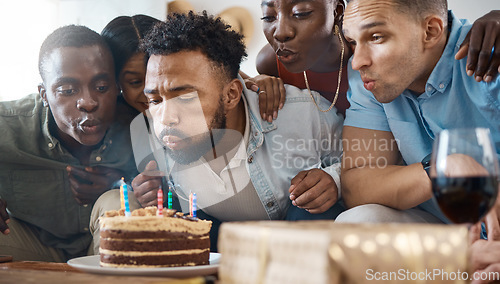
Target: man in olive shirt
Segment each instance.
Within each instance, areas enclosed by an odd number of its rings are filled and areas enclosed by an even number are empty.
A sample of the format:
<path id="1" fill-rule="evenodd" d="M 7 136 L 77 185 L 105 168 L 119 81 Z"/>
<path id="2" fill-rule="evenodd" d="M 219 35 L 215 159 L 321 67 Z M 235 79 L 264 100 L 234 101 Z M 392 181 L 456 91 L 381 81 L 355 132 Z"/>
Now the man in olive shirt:
<path id="1" fill-rule="evenodd" d="M 38 88 L 39 94 L 31 95 L 16 101 L 0 103 L 0 229 L 0 254 L 12 254 L 15 260 L 65 261 L 70 258 L 86 254 L 92 239 L 88 226 L 93 203 L 104 192 L 113 187 L 113 183 L 122 177 L 129 178 L 135 176 L 136 171 L 130 144 L 129 121 L 115 118 L 115 113 L 126 113 L 126 106 L 117 102 L 118 88 L 116 84 L 111 53 L 100 35 L 83 26 L 67 26 L 58 29 L 48 36 L 42 45 L 39 58 L 39 69 L 43 82 Z"/>

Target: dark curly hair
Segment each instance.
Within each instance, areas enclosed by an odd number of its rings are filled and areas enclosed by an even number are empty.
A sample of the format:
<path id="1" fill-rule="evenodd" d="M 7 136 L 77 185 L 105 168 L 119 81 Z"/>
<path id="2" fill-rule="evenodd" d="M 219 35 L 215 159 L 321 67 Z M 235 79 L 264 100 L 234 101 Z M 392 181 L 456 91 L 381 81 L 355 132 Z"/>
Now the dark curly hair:
<path id="1" fill-rule="evenodd" d="M 67 25 L 59 28 L 52 32 L 43 42 L 39 52 L 39 57 L 38 66 L 40 75 L 44 81 L 44 65 L 47 58 L 55 49 L 63 47 L 83 47 L 96 45 L 100 46 L 109 51 L 111 57 L 111 53 L 108 46 L 104 40 L 99 34 L 85 26 L 73 25 Z"/>
<path id="2" fill-rule="evenodd" d="M 174 13 L 168 16 L 167 21 L 158 23 L 144 39 L 141 46 L 146 53 L 148 57 L 152 55 L 167 55 L 183 51 L 200 51 L 219 66 L 230 79 L 238 78 L 237 77 L 241 61 L 247 56 L 242 35 L 230 29 L 230 26 L 220 20 L 222 19 L 209 16 L 205 10 L 200 14 L 196 14 L 191 11 L 187 14 L 180 14 Z"/>
<path id="3" fill-rule="evenodd" d="M 102 36 L 109 46 L 113 55 L 115 66 L 115 72 L 117 78 L 126 62 L 136 53 L 140 51 L 139 46 L 140 42 L 154 25 L 156 23 L 161 22 L 158 19 L 145 15 L 138 14 L 133 16 L 121 16 L 117 17 L 108 23 L 104 28 L 101 33 Z"/>

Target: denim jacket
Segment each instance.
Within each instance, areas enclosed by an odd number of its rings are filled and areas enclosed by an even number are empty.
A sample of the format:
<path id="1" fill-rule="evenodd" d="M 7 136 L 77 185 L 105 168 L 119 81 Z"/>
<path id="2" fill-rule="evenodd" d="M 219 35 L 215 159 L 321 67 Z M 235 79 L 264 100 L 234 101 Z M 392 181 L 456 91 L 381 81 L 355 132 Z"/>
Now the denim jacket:
<path id="1" fill-rule="evenodd" d="M 257 94 L 247 89 L 243 93 L 248 103 L 251 132 L 247 152 L 247 163 L 251 180 L 268 214 L 271 219 L 283 219 L 290 204 L 288 189 L 291 181 L 300 171 L 315 168 L 321 168 L 331 175 L 335 181 L 340 192 L 340 165 L 342 152 L 341 143 L 341 133 L 344 119 L 333 109 L 326 113 L 320 112 L 312 101 L 308 89 L 301 90 L 291 85 L 285 85 L 286 93 L 286 102 L 277 119 L 270 123 L 261 119 L 259 109 Z M 315 100 L 320 108 L 325 109 L 329 107 L 330 103 L 316 92 L 312 92 Z"/>
<path id="2" fill-rule="evenodd" d="M 252 183 L 268 215 L 270 220 L 284 219 L 291 204 L 288 191 L 292 179 L 301 171 L 316 168 L 321 168 L 333 177 L 340 193 L 340 164 L 342 152 L 341 143 L 341 133 L 344 119 L 333 109 L 326 113 L 320 112 L 314 103 L 308 90 L 302 90 L 290 85 L 285 85 L 286 93 L 286 102 L 277 119 L 270 123 L 261 119 L 258 102 L 258 95 L 254 92 L 244 88 L 243 94 L 247 102 L 250 132 L 246 154 L 246 166 Z M 168 174 L 175 166 L 163 151 L 163 146 L 158 144 L 158 140 L 150 137 L 150 142 L 155 150 L 154 154 L 160 170 Z M 330 103 L 316 92 L 311 92 L 321 110 L 329 107 Z M 185 188 L 183 184 L 177 184 L 174 174 L 172 180 L 176 193 L 180 187 L 184 193 L 189 193 L 191 189 Z M 207 187 L 208 183 L 201 182 L 200 186 Z M 142 123 L 143 117 L 136 120 Z M 197 179 L 194 175 L 191 179 Z M 244 82 L 240 79 L 244 87 Z"/>

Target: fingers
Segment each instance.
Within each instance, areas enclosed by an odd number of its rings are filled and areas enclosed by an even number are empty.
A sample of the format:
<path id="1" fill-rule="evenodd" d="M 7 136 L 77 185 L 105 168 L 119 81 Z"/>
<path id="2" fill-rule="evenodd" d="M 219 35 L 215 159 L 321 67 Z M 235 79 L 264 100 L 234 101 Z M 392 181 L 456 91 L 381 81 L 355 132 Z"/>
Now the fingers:
<path id="1" fill-rule="evenodd" d="M 471 245 L 475 242 L 480 239 L 481 229 L 481 222 L 478 222 L 470 227 L 469 230 L 469 245 Z"/>
<path id="2" fill-rule="evenodd" d="M 91 185 L 79 182 L 77 179 L 70 175 L 69 181 L 71 190 L 76 200 L 79 205 L 83 205 L 92 203 L 103 193 L 110 188 L 102 187 L 92 184 Z"/>
<path id="3" fill-rule="evenodd" d="M 145 168 L 145 171 L 152 171 L 157 170 L 157 164 L 155 160 L 151 160 L 150 163 L 149 161 Z"/>
<path id="4" fill-rule="evenodd" d="M 306 204 L 303 206 L 309 213 L 314 214 L 318 214 L 326 212 L 329 209 L 336 203 L 336 199 L 332 197 L 333 196 L 326 191 L 323 194 L 315 200 L 315 203 Z"/>
<path id="5" fill-rule="evenodd" d="M 466 36 L 466 40 L 469 39 L 468 45 L 469 45 L 468 49 L 466 69 L 469 76 L 473 75 L 476 69 L 478 62 L 479 54 L 483 42 L 484 30 L 484 26 L 480 22 L 476 22 Z"/>
<path id="6" fill-rule="evenodd" d="M 252 79 L 256 81 L 256 85 L 258 86 L 257 90 L 251 85 L 252 90 L 257 91 L 259 98 L 259 106 L 260 112 L 262 119 L 271 123 L 273 119 L 277 119 L 278 115 L 278 111 L 283 107 L 286 95 L 284 86 L 283 81 L 279 78 L 271 76 L 264 75 L 260 75 Z"/>
<path id="7" fill-rule="evenodd" d="M 86 175 L 86 179 L 90 180 L 93 184 L 102 183 L 107 186 L 111 188 L 115 182 L 119 180 L 124 176 L 124 172 L 120 170 L 113 168 L 101 166 L 97 166 L 95 167 L 85 167 L 84 171 Z M 96 179 L 100 179 L 97 182 Z M 73 168 L 76 169 L 78 168 Z"/>
<path id="8" fill-rule="evenodd" d="M 500 67 L 500 11 L 492 11 L 476 21 L 469 32 L 456 55 L 456 59 L 463 59 L 467 53 L 467 65 L 466 63 L 467 74 L 474 77 L 477 82 L 484 80 L 486 82 L 491 82 L 498 74 Z"/>
<path id="9" fill-rule="evenodd" d="M 7 207 L 7 203 L 5 200 L 1 199 L 0 200 L 0 232 L 1 232 L 6 235 L 7 234 L 11 233 L 7 224 L 10 222 L 10 218 L 8 214 L 6 209 Z"/>
<path id="10" fill-rule="evenodd" d="M 131 184 L 134 189 L 138 188 L 143 184 L 153 180 L 157 183 L 161 185 L 161 178 L 166 174 L 161 171 L 157 171 L 156 168 L 156 162 L 152 161 L 146 165 L 145 171 L 136 176 L 133 180 Z M 149 167 L 151 162 L 154 162 L 155 167 L 150 167 L 148 170 L 148 165 Z"/>
<path id="11" fill-rule="evenodd" d="M 495 44 L 495 49 L 493 52 L 489 65 L 488 69 L 483 77 L 483 80 L 488 83 L 492 81 L 500 72 L 500 36 L 498 36 L 498 37 Z"/>
<path id="12" fill-rule="evenodd" d="M 337 189 L 333 178 L 320 169 L 313 169 L 313 170 L 301 172 L 295 177 L 296 181 L 293 181 L 290 189 L 291 193 L 290 197 L 293 205 L 307 210 L 311 213 L 321 213 L 329 209 L 337 200 Z M 304 176 L 304 172 L 306 172 L 307 176 Z"/>
<path id="13" fill-rule="evenodd" d="M 150 161 L 146 166 L 145 171 L 137 176 L 133 179 L 131 184 L 134 190 L 135 196 L 139 203 L 144 207 L 148 206 L 157 205 L 157 192 L 159 188 L 162 184 L 162 178 L 163 174 L 159 175 L 149 175 L 152 173 L 161 173 L 155 169 L 157 169 L 157 165 L 155 161 Z"/>
<path id="14" fill-rule="evenodd" d="M 455 56 L 456 61 L 457 60 L 460 60 L 466 57 L 469 49 L 469 41 L 470 33 L 468 33 L 464 41 L 461 45 L 458 51 Z"/>
<path id="15" fill-rule="evenodd" d="M 262 119 L 266 121 L 267 119 L 267 92 L 262 88 L 261 90 L 260 88 L 258 94 L 259 98 L 258 102 L 259 104 L 259 109 Z"/>
<path id="16" fill-rule="evenodd" d="M 246 79 L 244 80 L 246 88 L 253 91 L 258 93 L 259 92 L 259 88 L 258 84 L 257 84 L 251 79 Z"/>
<path id="17" fill-rule="evenodd" d="M 300 171 L 291 181 L 291 185 L 289 189 L 290 197 L 291 200 L 293 200 L 307 190 L 308 189 L 303 189 L 304 185 L 298 189 L 296 188 L 304 178 L 308 175 L 309 171 Z"/>
<path id="18" fill-rule="evenodd" d="M 86 171 L 82 169 L 76 168 L 78 167 L 67 166 L 66 169 L 69 176 L 72 177 L 77 180 L 81 183 L 92 184 L 91 177 L 90 179 L 90 174 Z"/>
<path id="19" fill-rule="evenodd" d="M 278 107 L 280 111 L 283 107 L 285 103 L 286 99 L 286 92 L 283 81 L 280 79 L 279 89 L 280 93 L 280 100 L 279 98 Z"/>
<path id="20" fill-rule="evenodd" d="M 500 240 L 500 229 L 498 217 L 496 211 L 497 210 L 490 210 L 490 212 L 486 215 L 485 222 L 487 230 L 487 233 L 488 241 L 495 241 Z"/>
<path id="21" fill-rule="evenodd" d="M 138 200 L 142 207 L 153 206 L 157 206 L 157 194 L 159 186 L 155 186 L 157 187 L 152 187 L 157 189 L 153 189 L 143 192 L 143 194 L 142 195 L 135 191 L 134 192 L 136 199 Z"/>
<path id="22" fill-rule="evenodd" d="M 281 79 L 279 78 L 275 78 L 273 86 L 273 93 L 274 95 L 269 98 L 267 98 L 271 101 L 268 105 L 268 113 L 271 114 L 272 112 L 272 118 L 273 120 L 277 119 L 278 115 L 279 105 L 281 96 L 280 89 L 280 85 Z M 273 105 L 271 109 L 269 109 L 269 105 Z"/>
<path id="23" fill-rule="evenodd" d="M 475 79 L 479 82 L 483 80 L 483 76 L 485 75 L 490 63 L 490 59 L 492 52 L 492 48 L 495 42 L 495 38 L 485 36 L 485 34 L 491 34 L 492 32 L 490 27 L 487 27 L 485 33 L 479 34 L 482 38 L 482 44 L 479 48 L 478 54 L 478 61 L 475 70 Z M 473 51 L 469 48 L 469 54 Z"/>

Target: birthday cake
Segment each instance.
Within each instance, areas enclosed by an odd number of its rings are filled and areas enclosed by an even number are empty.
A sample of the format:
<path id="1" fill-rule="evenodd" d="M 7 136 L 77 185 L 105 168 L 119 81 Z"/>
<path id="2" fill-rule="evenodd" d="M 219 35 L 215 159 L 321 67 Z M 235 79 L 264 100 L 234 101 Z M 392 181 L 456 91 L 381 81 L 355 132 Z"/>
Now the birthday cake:
<path id="1" fill-rule="evenodd" d="M 209 264 L 210 244 L 209 234 L 212 222 L 190 217 L 170 209 L 163 209 L 163 216 L 157 216 L 157 207 L 149 207 L 141 209 L 134 210 L 130 216 L 126 217 L 123 210 L 117 211 L 107 211 L 104 216 L 99 219 L 100 225 L 100 265 L 104 267 L 163 267 L 204 265 Z"/>

